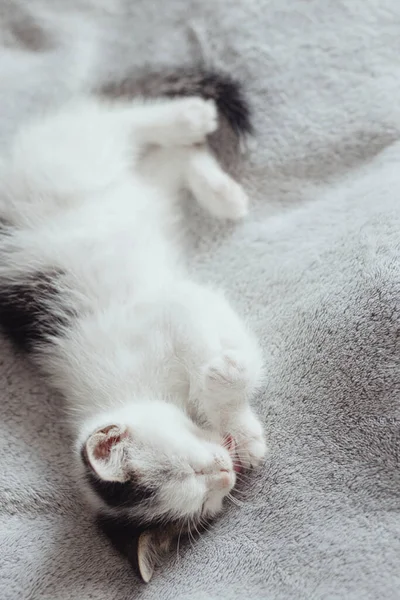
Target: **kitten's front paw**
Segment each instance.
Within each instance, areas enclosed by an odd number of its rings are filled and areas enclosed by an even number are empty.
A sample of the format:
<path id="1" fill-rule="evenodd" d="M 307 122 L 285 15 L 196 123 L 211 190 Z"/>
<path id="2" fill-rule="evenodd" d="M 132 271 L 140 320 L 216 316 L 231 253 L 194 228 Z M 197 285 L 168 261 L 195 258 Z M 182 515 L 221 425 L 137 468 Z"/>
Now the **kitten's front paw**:
<path id="1" fill-rule="evenodd" d="M 253 413 L 250 408 L 239 417 L 239 424 L 237 421 L 231 428 L 230 435 L 235 439 L 235 445 L 236 457 L 241 467 L 246 468 L 254 468 L 260 465 L 263 461 L 267 452 L 267 448 L 261 424 Z"/>
<path id="2" fill-rule="evenodd" d="M 262 434 L 257 436 L 244 438 L 237 440 L 237 457 L 241 466 L 246 469 L 251 468 L 255 468 L 262 464 L 267 451 L 266 443 Z"/>
<path id="3" fill-rule="evenodd" d="M 180 130 L 183 142 L 186 144 L 195 144 L 204 141 L 205 137 L 216 130 L 218 125 L 218 117 L 217 108 L 214 101 L 207 100 L 197 97 L 181 99 L 178 104 L 177 126 Z"/>
<path id="4" fill-rule="evenodd" d="M 228 394 L 230 389 L 245 390 L 249 382 L 250 378 L 247 365 L 247 361 L 237 351 L 231 350 L 223 353 L 212 360 L 209 364 L 205 366 L 204 371 L 205 387 L 209 390 L 213 390 L 223 387 Z"/>

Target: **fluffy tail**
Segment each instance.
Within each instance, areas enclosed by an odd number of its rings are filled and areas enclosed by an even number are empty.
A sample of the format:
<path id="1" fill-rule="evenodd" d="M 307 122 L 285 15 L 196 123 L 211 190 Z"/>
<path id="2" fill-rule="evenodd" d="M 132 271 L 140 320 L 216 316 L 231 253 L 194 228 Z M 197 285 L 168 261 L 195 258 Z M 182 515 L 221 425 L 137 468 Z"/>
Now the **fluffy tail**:
<path id="1" fill-rule="evenodd" d="M 169 97 L 200 96 L 206 99 L 214 99 L 220 113 L 227 121 L 237 135 L 252 133 L 251 112 L 241 84 L 229 75 L 216 71 L 198 68 L 183 68 L 169 73 L 148 73 L 144 76 L 138 76 L 132 75 L 117 83 L 110 83 L 102 88 L 101 93 L 114 97 L 131 97 L 135 96 L 152 97 Z"/>

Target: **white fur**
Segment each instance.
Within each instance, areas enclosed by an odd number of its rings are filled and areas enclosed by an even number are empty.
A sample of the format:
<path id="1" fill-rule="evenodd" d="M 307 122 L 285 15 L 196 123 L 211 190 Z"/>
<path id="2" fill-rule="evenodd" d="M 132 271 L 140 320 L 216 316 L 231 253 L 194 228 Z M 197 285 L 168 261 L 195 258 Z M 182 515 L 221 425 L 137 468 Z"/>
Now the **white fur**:
<path id="1" fill-rule="evenodd" d="M 242 465 L 258 465 L 265 452 L 262 428 L 247 403 L 260 381 L 263 361 L 256 341 L 221 293 L 189 281 L 181 261 L 177 227 L 179 190 L 187 187 L 207 210 L 219 217 L 238 219 L 247 213 L 247 198 L 241 187 L 224 172 L 205 145 L 205 136 L 217 127 L 216 105 L 196 97 L 171 101 L 106 104 L 91 98 L 77 101 L 21 130 L 1 167 L 0 214 L 17 227 L 10 236 L 0 240 L 0 282 L 21 280 L 37 270 L 63 272 L 56 285 L 64 304 L 79 315 L 48 344 L 36 350 L 35 359 L 57 389 L 65 395 L 79 449 L 94 435 L 106 439 L 103 429 L 111 425 L 124 436 L 112 446 L 106 462 L 92 457 L 93 467 L 100 477 L 121 481 L 131 470 L 139 472 L 145 484 L 161 478 L 160 503 L 152 516 L 187 517 L 216 514 L 221 508 L 222 500 L 235 483 L 232 457 L 223 446 L 224 435 L 234 436 Z"/>

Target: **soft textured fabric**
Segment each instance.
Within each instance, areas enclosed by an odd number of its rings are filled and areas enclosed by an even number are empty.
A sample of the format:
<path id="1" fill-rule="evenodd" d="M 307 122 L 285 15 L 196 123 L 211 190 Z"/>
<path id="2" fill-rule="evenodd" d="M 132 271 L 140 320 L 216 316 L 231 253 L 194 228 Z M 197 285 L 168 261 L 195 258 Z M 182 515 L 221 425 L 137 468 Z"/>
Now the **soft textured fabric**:
<path id="1" fill-rule="evenodd" d="M 0 7 L 0 145 L 4 148 L 16 127 L 27 117 L 80 91 L 121 76 L 132 69 L 189 64 L 202 56 L 214 66 L 222 66 L 244 81 L 254 110 L 256 140 L 233 168 L 253 197 L 252 215 L 240 226 L 223 228 L 192 206 L 187 211 L 189 258 L 194 269 L 204 277 L 225 286 L 241 311 L 252 320 L 264 346 L 269 379 L 255 403 L 265 425 L 271 451 L 262 471 L 251 474 L 239 492 L 244 506 L 228 506 L 224 516 L 191 547 L 188 543 L 159 570 L 150 584 L 144 587 L 93 526 L 69 471 L 70 442 L 60 399 L 49 392 L 32 367 L 0 339 L 0 449 L 0 597 L 4 600 L 126 600 L 139 597 L 145 600 L 333 599 L 394 600 L 400 597 L 400 195 L 400 6 L 397 0 L 68 0 L 2 0 Z"/>

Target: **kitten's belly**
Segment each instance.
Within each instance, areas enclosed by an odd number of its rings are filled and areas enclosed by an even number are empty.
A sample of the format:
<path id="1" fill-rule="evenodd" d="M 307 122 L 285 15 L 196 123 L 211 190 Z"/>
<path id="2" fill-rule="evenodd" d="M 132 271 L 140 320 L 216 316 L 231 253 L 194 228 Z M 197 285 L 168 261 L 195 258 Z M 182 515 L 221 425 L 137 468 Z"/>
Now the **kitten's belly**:
<path id="1" fill-rule="evenodd" d="M 122 208 L 93 216 L 93 204 L 89 212 L 87 207 L 83 207 L 78 219 L 70 219 L 45 225 L 37 237 L 40 241 L 40 247 L 36 249 L 41 255 L 40 260 L 46 269 L 51 268 L 64 273 L 67 287 L 78 292 L 85 304 L 90 303 L 95 307 L 107 306 L 111 303 L 145 301 L 167 286 L 181 271 L 178 246 L 166 235 L 161 226 L 156 226 L 152 220 L 145 219 L 141 222 L 136 214 L 129 213 L 121 215 Z"/>

